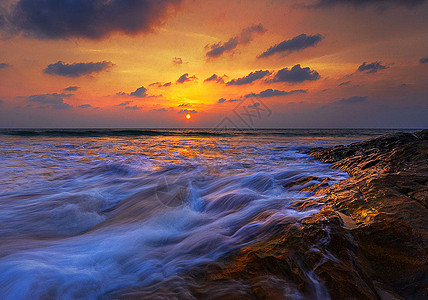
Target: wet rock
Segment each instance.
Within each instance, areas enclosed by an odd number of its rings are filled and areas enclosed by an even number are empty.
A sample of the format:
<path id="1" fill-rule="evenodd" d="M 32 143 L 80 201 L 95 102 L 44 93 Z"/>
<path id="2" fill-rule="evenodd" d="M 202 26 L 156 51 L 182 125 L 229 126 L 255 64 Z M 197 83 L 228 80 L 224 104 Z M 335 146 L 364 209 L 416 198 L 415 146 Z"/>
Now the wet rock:
<path id="1" fill-rule="evenodd" d="M 388 135 L 367 141 L 327 149 L 319 148 L 309 151 L 311 155 L 324 162 L 332 163 L 332 167 L 346 171 L 352 177 L 319 191 L 318 194 L 325 196 L 326 209 L 336 210 L 345 214 L 353 220 L 357 227 L 350 231 L 358 246 L 357 257 L 363 262 L 362 266 L 370 281 L 375 282 L 392 292 L 408 299 L 426 299 L 428 295 L 428 212 L 427 208 L 428 182 L 428 130 L 413 134 L 404 133 Z M 378 297 L 386 294 L 378 291 Z"/>

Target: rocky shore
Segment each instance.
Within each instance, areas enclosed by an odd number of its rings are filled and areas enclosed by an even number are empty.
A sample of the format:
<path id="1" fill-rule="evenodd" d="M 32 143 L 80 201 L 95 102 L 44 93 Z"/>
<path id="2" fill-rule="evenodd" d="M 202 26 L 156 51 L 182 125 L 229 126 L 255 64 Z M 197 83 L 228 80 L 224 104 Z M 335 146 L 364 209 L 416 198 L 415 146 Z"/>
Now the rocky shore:
<path id="1" fill-rule="evenodd" d="M 316 193 L 311 201 L 293 203 L 293 208 L 300 210 L 316 208 L 320 211 L 298 221 L 285 219 L 272 225 L 264 238 L 234 254 L 224 262 L 194 271 L 167 288 L 163 287 L 149 291 L 133 291 L 121 296 L 125 298 L 144 297 L 152 298 L 173 297 L 191 299 L 352 299 L 428 299 L 428 129 L 414 134 L 406 133 L 391 134 L 345 146 L 311 149 L 307 153 L 319 161 L 331 164 L 332 168 L 344 170 L 350 177 L 336 184 L 329 185 L 329 178 L 303 177 L 296 181 L 284 183 L 285 187 Z"/>
<path id="2" fill-rule="evenodd" d="M 352 260 L 359 263 L 348 273 L 355 273 L 367 286 L 356 284 L 348 289 L 333 279 L 329 287 L 332 298 L 343 298 L 348 292 L 357 296 L 359 292 L 369 298 L 428 299 L 428 163 L 428 129 L 414 134 L 402 133 L 382 136 L 374 139 L 345 146 L 340 146 L 329 149 L 320 148 L 309 151 L 309 154 L 323 162 L 332 163 L 332 167 L 345 171 L 349 174 L 350 178 L 317 192 L 324 195 L 327 207 L 323 210 L 335 212 L 340 219 L 341 226 L 348 231 L 357 247 Z"/>

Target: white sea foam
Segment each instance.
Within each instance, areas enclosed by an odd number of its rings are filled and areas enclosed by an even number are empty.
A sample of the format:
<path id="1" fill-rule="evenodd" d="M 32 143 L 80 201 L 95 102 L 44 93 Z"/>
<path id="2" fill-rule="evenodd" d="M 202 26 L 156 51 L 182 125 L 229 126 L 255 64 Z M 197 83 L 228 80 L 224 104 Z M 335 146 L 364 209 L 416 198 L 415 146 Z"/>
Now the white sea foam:
<path id="1" fill-rule="evenodd" d="M 332 183 L 343 178 L 344 174 L 312 160 L 297 151 L 295 143 L 277 137 L 264 140 L 263 145 L 252 139 L 238 137 L 222 138 L 221 142 L 211 137 L 197 138 L 158 137 L 125 139 L 121 138 L 34 138 L 14 138 L 1 144 L 2 152 L 0 183 L 6 186 L 0 194 L 0 299 L 94 299 L 135 287 L 145 288 L 179 277 L 195 267 L 219 260 L 233 251 L 260 239 L 279 223 L 294 223 L 317 210 L 295 211 L 290 206 L 293 201 L 306 199 L 310 194 L 286 189 L 284 185 L 308 176 L 328 177 Z M 283 288 L 290 293 L 297 293 L 291 286 Z M 320 296 L 325 292 L 320 286 Z"/>

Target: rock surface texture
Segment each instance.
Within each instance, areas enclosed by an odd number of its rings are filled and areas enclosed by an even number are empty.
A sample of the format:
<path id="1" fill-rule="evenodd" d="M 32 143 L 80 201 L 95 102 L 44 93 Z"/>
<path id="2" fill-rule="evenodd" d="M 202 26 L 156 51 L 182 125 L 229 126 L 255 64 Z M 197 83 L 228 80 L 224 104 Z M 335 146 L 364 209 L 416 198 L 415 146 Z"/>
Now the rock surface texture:
<path id="1" fill-rule="evenodd" d="M 332 163 L 332 167 L 345 171 L 351 176 L 347 179 L 318 192 L 324 194 L 327 206 L 323 211 L 336 211 L 341 221 L 342 226 L 348 230 L 357 246 L 355 257 L 360 261 L 359 268 L 368 282 L 374 282 L 370 290 L 374 296 L 387 299 L 393 295 L 407 299 L 428 299 L 428 293 L 428 129 L 414 134 L 402 133 L 382 136 L 371 140 L 327 149 L 318 148 L 308 152 L 322 162 Z M 329 286 L 332 298 L 341 297 L 341 286 Z M 358 289 L 357 284 L 354 290 Z"/>

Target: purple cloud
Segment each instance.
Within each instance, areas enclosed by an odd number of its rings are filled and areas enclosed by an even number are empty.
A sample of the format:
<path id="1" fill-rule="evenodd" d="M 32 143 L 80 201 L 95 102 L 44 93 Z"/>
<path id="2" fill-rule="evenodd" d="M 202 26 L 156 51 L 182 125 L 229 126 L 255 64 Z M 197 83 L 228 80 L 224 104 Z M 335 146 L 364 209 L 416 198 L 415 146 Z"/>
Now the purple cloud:
<path id="1" fill-rule="evenodd" d="M 227 83 L 228 86 L 233 85 L 242 85 L 249 84 L 253 82 L 271 74 L 271 72 L 266 70 L 267 71 L 260 70 L 258 71 L 252 72 L 248 75 L 244 77 L 232 80 Z"/>
<path id="2" fill-rule="evenodd" d="M 310 35 L 302 34 L 289 40 L 286 40 L 278 44 L 271 47 L 262 54 L 257 57 L 259 58 L 263 58 L 271 56 L 278 53 L 284 56 L 288 55 L 294 52 L 302 50 L 309 47 L 312 47 L 319 43 L 323 38 L 320 34 Z"/>
<path id="3" fill-rule="evenodd" d="M 91 74 L 96 73 L 110 69 L 114 65 L 110 62 L 105 61 L 101 62 L 79 63 L 66 64 L 61 61 L 56 62 L 58 63 L 51 64 L 45 69 L 42 71 L 47 74 L 67 77 L 71 77 L 73 78 Z"/>

